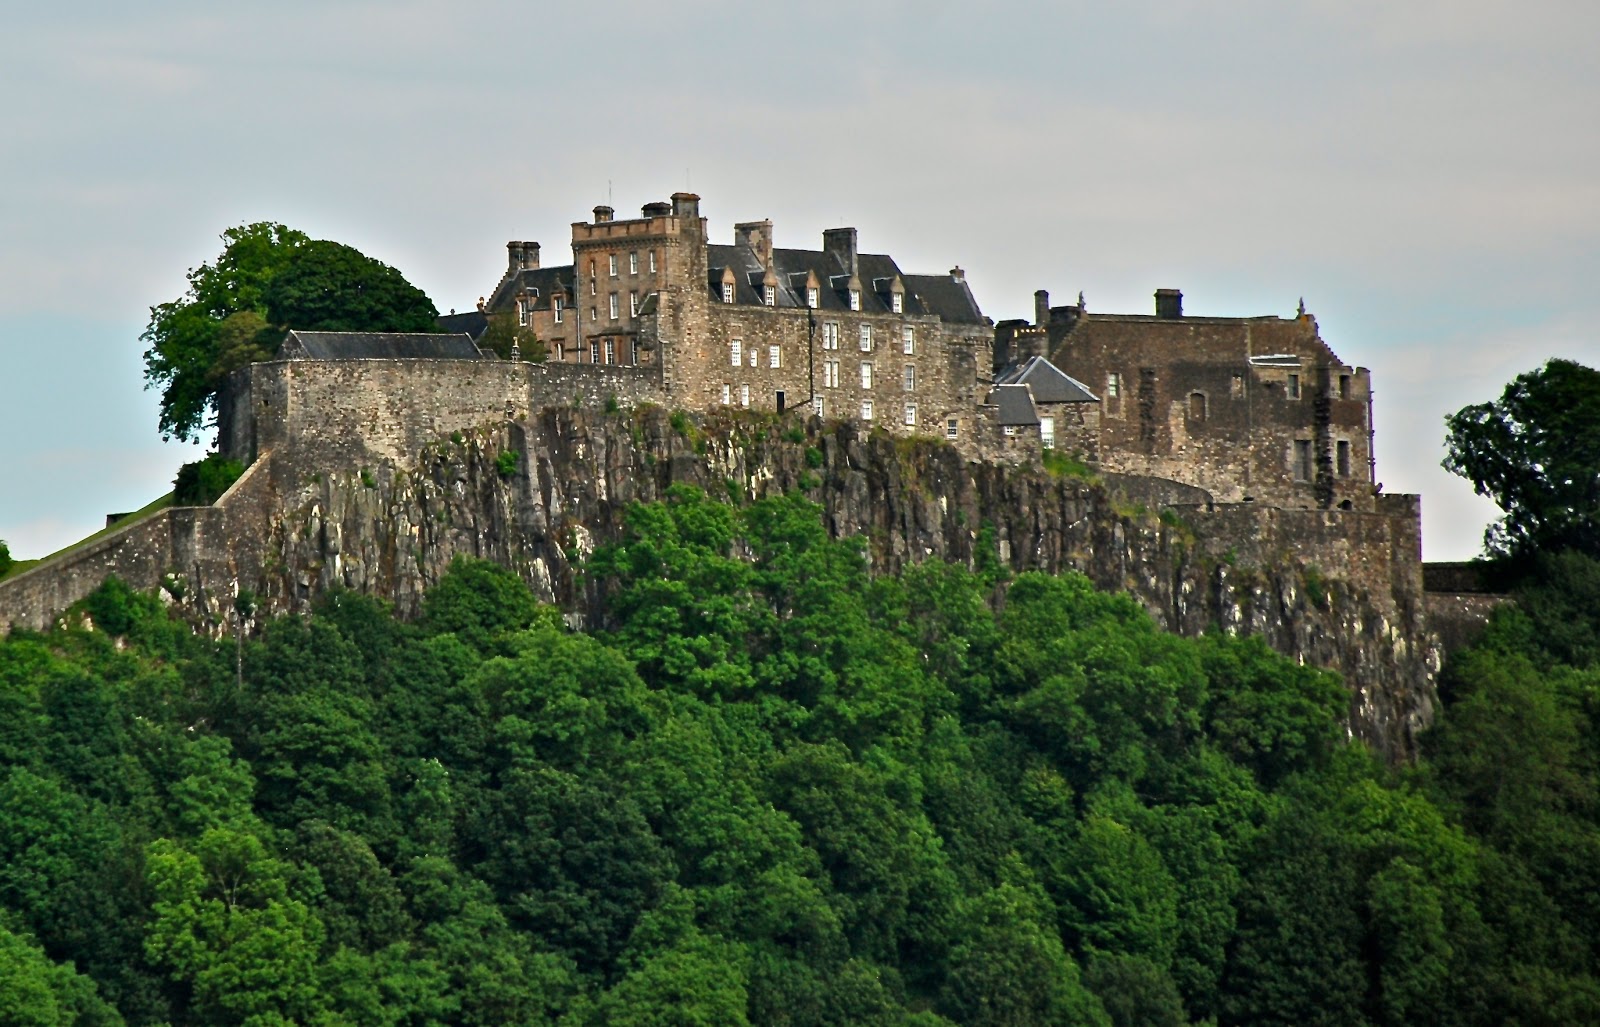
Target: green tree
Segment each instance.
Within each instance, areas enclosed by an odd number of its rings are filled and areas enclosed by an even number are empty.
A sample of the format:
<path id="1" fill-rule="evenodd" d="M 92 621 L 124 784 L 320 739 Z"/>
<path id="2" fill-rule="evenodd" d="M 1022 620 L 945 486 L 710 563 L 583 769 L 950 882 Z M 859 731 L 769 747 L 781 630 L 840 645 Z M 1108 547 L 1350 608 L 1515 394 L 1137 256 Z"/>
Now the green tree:
<path id="1" fill-rule="evenodd" d="M 188 271 L 189 289 L 182 298 L 152 307 L 149 322 L 140 339 L 149 345 L 144 355 L 146 387 L 162 389 L 158 426 L 163 438 L 196 441 L 208 415 L 214 415 L 216 391 L 226 364 L 221 358 L 226 354 L 229 362 L 251 359 L 265 323 L 265 291 L 272 278 L 286 266 L 292 253 L 310 241 L 308 236 L 277 223 L 261 222 L 229 229 L 221 235 L 225 249 L 216 260 Z M 225 337 L 223 326 L 235 314 L 253 314 L 260 322 L 234 322 Z"/>
<path id="2" fill-rule="evenodd" d="M 265 293 L 267 321 L 282 328 L 315 331 L 386 332 L 429 332 L 437 330 L 438 313 L 431 300 L 396 269 L 341 243 L 314 239 L 295 249 L 279 273 L 268 283 Z"/>
<path id="3" fill-rule="evenodd" d="M 1499 400 L 1467 406 L 1447 418 L 1447 452 L 1443 467 L 1472 481 L 1476 492 L 1494 500 L 1505 516 L 1486 531 L 1485 548 L 1491 555 L 1528 556 L 1541 549 L 1576 548 L 1600 557 L 1600 372 L 1572 361 L 1553 358 L 1540 369 L 1520 375 L 1507 385 Z"/>
<path id="4" fill-rule="evenodd" d="M 5 577 L 15 562 L 7 544 L 3 539 L 0 539 L 0 578 Z"/>

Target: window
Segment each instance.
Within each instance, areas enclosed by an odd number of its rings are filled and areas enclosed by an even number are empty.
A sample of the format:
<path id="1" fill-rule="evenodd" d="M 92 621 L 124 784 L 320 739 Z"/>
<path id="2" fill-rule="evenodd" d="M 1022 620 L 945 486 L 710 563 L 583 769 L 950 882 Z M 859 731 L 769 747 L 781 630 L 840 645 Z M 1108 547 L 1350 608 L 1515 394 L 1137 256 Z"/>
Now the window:
<path id="1" fill-rule="evenodd" d="M 1197 391 L 1189 394 L 1188 415 L 1191 420 L 1202 421 L 1206 420 L 1207 407 L 1205 394 Z"/>
<path id="2" fill-rule="evenodd" d="M 1294 456 L 1293 473 L 1295 481 L 1311 481 L 1313 476 L 1312 459 L 1312 444 L 1310 440 L 1295 440 L 1294 445 Z"/>
<path id="3" fill-rule="evenodd" d="M 910 326 L 903 326 L 902 331 L 903 354 L 908 355 L 913 355 L 915 351 L 914 329 Z"/>
<path id="4" fill-rule="evenodd" d="M 772 286 L 763 286 L 763 303 L 767 306 L 775 306 L 776 294 L 776 289 Z"/>
<path id="5" fill-rule="evenodd" d="M 1116 399 L 1120 397 L 1121 383 L 1120 374 L 1113 372 L 1107 375 L 1106 394 L 1106 399 Z"/>
<path id="6" fill-rule="evenodd" d="M 724 383 L 722 386 L 722 399 L 721 401 L 724 406 L 731 404 L 731 383 Z"/>
<path id="7" fill-rule="evenodd" d="M 839 341 L 839 324 L 835 322 L 824 322 L 823 327 L 823 350 L 837 350 Z"/>
<path id="8" fill-rule="evenodd" d="M 1346 399 L 1350 398 L 1350 376 L 1346 374 L 1339 375 L 1338 392 L 1339 399 Z"/>
<path id="9" fill-rule="evenodd" d="M 590 278 L 593 279 L 596 273 L 595 268 L 595 262 L 590 259 L 588 266 L 588 273 Z"/>
<path id="10" fill-rule="evenodd" d="M 600 350 L 598 340 L 591 340 L 589 348 L 590 363 L 597 364 L 600 362 Z"/>
<path id="11" fill-rule="evenodd" d="M 617 293 L 613 292 L 608 295 L 608 301 L 609 319 L 616 320 L 619 315 L 619 298 Z"/>
<path id="12" fill-rule="evenodd" d="M 563 300 L 560 296 L 552 298 L 552 306 L 554 323 L 559 324 L 563 323 Z"/>
<path id="13" fill-rule="evenodd" d="M 813 396 L 812 401 L 816 416 L 819 418 L 825 417 L 825 410 L 823 398 L 820 396 Z"/>
<path id="14" fill-rule="evenodd" d="M 873 365 L 864 361 L 860 366 L 860 380 L 861 388 L 866 389 L 871 389 L 873 381 Z"/>
<path id="15" fill-rule="evenodd" d="M 629 271 L 630 275 L 637 275 L 639 270 L 639 261 L 637 252 L 631 252 L 629 255 Z"/>
<path id="16" fill-rule="evenodd" d="M 914 391 L 916 387 L 916 377 L 915 366 L 908 365 L 903 368 L 903 387 L 904 391 Z"/>
<path id="17" fill-rule="evenodd" d="M 591 273 L 590 284 L 591 297 L 597 294 L 597 282 Z"/>
<path id="18" fill-rule="evenodd" d="M 896 292 L 891 294 L 891 306 L 892 312 L 898 314 L 903 313 L 903 294 Z"/>
<path id="19" fill-rule="evenodd" d="M 873 420 L 873 401 L 869 399 L 861 401 L 861 419 L 867 421 Z"/>
<path id="20" fill-rule="evenodd" d="M 745 407 L 749 407 L 750 403 L 750 387 L 747 383 L 740 386 L 740 398 L 741 406 Z"/>
<path id="21" fill-rule="evenodd" d="M 736 339 L 731 341 L 730 346 L 730 362 L 732 366 L 742 366 L 743 361 L 742 354 L 742 340 Z"/>
<path id="22" fill-rule="evenodd" d="M 859 290 L 853 289 L 849 291 L 849 309 L 853 311 L 860 311 L 861 307 L 861 295 Z"/>
<path id="23" fill-rule="evenodd" d="M 758 346 L 752 346 L 747 350 L 748 358 L 748 365 L 753 368 L 758 366 Z"/>
<path id="24" fill-rule="evenodd" d="M 615 363 L 615 340 L 609 337 L 604 340 L 604 363 L 609 365 Z"/>
<path id="25" fill-rule="evenodd" d="M 657 270 L 656 257 L 656 252 L 652 250 L 648 252 L 648 270 L 653 273 Z"/>
<path id="26" fill-rule="evenodd" d="M 1053 449 L 1055 445 L 1054 417 L 1040 417 L 1041 446 L 1045 449 Z"/>
<path id="27" fill-rule="evenodd" d="M 1244 393 L 1244 381 L 1243 376 L 1239 374 L 1234 374 L 1231 379 L 1230 390 L 1230 395 L 1234 398 L 1242 397 Z"/>
<path id="28" fill-rule="evenodd" d="M 618 260 L 616 254 L 612 254 L 608 256 L 608 269 L 610 277 L 618 277 Z"/>
<path id="29" fill-rule="evenodd" d="M 1337 472 L 1340 477 L 1348 477 L 1350 473 L 1350 441 L 1341 440 L 1336 443 L 1336 460 Z"/>
<path id="30" fill-rule="evenodd" d="M 734 285 L 731 283 L 724 283 L 721 288 L 722 292 L 722 301 L 726 304 L 732 304 L 734 301 Z"/>
<path id="31" fill-rule="evenodd" d="M 807 306 L 814 309 L 818 307 L 819 303 L 819 290 L 816 288 L 807 288 Z"/>
<path id="32" fill-rule="evenodd" d="M 917 422 L 917 405 L 913 402 L 909 402 L 904 405 L 904 424 L 907 426 L 915 426 Z"/>
<path id="33" fill-rule="evenodd" d="M 630 291 L 629 296 L 630 316 L 637 316 L 639 307 L 638 295 L 637 291 Z"/>
<path id="34" fill-rule="evenodd" d="M 869 324 L 862 324 L 859 331 L 860 345 L 861 352 L 869 352 L 873 349 L 872 336 L 872 326 Z"/>
<path id="35" fill-rule="evenodd" d="M 946 435 L 947 439 L 956 439 L 958 436 L 959 423 L 957 419 L 952 418 L 946 420 Z"/>
<path id="36" fill-rule="evenodd" d="M 1012 425 L 1006 425 L 1003 429 L 1003 434 L 1008 437 L 1014 437 L 1016 434 L 1016 427 Z"/>
<path id="37" fill-rule="evenodd" d="M 597 310 L 598 309 L 591 305 L 591 312 L 590 316 L 591 324 L 598 320 Z"/>
<path id="38" fill-rule="evenodd" d="M 838 361 L 824 361 L 824 386 L 828 388 L 837 388 L 839 384 L 839 375 L 840 365 Z"/>
<path id="39" fill-rule="evenodd" d="M 1286 397 L 1291 400 L 1299 400 L 1301 397 L 1300 380 L 1300 375 L 1291 373 L 1287 376 Z"/>
<path id="40" fill-rule="evenodd" d="M 781 350 L 779 345 L 769 345 L 769 367 L 775 369 L 781 367 Z"/>

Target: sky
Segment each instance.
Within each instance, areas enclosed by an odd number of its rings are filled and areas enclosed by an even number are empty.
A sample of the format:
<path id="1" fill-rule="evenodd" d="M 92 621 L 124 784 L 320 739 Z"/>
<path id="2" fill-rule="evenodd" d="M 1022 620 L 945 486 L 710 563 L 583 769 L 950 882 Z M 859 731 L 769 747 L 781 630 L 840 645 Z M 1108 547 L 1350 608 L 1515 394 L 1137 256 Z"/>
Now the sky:
<path id="1" fill-rule="evenodd" d="M 1378 477 L 1387 492 L 1421 492 L 1427 560 L 1471 558 L 1497 509 L 1442 469 L 1444 417 L 1557 356 L 1600 367 L 1600 336 L 1587 309 L 1600 278 L 1600 4 L 1584 0 L 1136 0 L 1116 4 L 865 0 L 787 5 L 708 2 L 560 5 L 484 2 L 85 3 L 13 5 L 0 47 L 0 534 L 18 558 L 44 555 L 165 493 L 178 466 L 204 450 L 159 440 L 155 392 L 144 391 L 141 333 L 152 305 L 182 296 L 186 269 L 217 257 L 225 228 L 267 219 L 350 245 L 399 269 L 443 310 L 468 309 L 499 280 L 508 239 L 540 240 L 545 264 L 569 261 L 570 224 L 607 202 L 624 217 L 685 187 L 701 195 L 713 240 L 730 241 L 734 221 L 773 219 L 778 246 L 817 248 L 824 228 L 856 225 L 863 251 L 888 253 L 913 274 L 962 266 L 986 315 L 1030 317 L 1035 288 L 1101 312 L 1150 313 L 1156 287 L 1182 288 L 1187 314 L 1290 316 L 1301 298 L 1342 360 L 1372 369 Z"/>

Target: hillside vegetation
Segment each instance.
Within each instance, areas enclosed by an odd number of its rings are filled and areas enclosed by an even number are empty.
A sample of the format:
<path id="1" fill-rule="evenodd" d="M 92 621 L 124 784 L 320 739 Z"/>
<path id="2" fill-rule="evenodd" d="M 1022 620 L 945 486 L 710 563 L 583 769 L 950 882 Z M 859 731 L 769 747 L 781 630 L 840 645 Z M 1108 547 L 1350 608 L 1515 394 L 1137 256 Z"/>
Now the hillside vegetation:
<path id="1" fill-rule="evenodd" d="M 1192 641 L 1161 633 L 1129 597 L 1096 593 L 1084 579 L 923 564 L 895 577 L 869 578 L 860 545 L 826 538 L 816 507 L 791 497 L 734 508 L 681 488 L 667 502 L 630 508 L 624 542 L 596 553 L 586 571 L 607 596 L 608 622 L 574 633 L 506 570 L 464 561 L 432 589 L 415 625 L 359 594 L 334 594 L 313 617 L 276 619 L 246 640 L 231 619 L 213 642 L 168 619 L 159 603 L 110 581 L 84 603 L 76 627 L 0 641 L 0 1023 L 14 1024 L 1118 1024 L 1526 1024 L 1600 1022 L 1600 833 L 1596 820 L 1596 564 L 1574 555 L 1447 674 L 1448 703 L 1421 767 L 1392 773 L 1343 739 L 1347 695 L 1337 679 L 1225 634 Z"/>

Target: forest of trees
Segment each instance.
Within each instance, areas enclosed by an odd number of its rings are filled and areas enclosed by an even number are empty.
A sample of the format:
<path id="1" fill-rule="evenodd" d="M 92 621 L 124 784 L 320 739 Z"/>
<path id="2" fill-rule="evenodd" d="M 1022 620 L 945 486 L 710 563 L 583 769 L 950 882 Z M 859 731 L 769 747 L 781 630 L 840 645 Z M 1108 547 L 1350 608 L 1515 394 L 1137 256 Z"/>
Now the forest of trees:
<path id="1" fill-rule="evenodd" d="M 630 508 L 623 542 L 595 553 L 585 570 L 608 597 L 606 622 L 575 632 L 506 570 L 464 560 L 431 589 L 414 624 L 360 594 L 331 594 L 313 616 L 276 619 L 240 638 L 232 612 L 213 641 L 168 618 L 160 601 L 107 581 L 66 628 L 0 640 L 0 1023 L 24 1025 L 987 1024 L 1566 1024 L 1600 1021 L 1600 829 L 1595 718 L 1600 715 L 1600 564 L 1582 552 L 1545 558 L 1476 648 L 1451 661 L 1442 684 L 1445 706 L 1416 766 L 1386 769 L 1344 736 L 1345 691 L 1338 679 L 1226 634 L 1187 640 L 1162 633 L 1130 597 L 1095 592 L 1085 579 L 924 564 L 892 577 L 869 577 L 860 542 L 829 539 L 811 503 L 779 497 L 736 508 L 683 488 L 661 503 Z"/>

